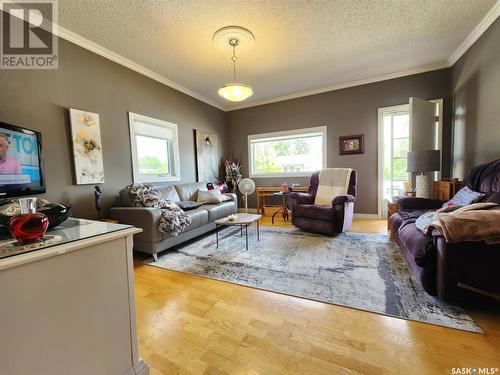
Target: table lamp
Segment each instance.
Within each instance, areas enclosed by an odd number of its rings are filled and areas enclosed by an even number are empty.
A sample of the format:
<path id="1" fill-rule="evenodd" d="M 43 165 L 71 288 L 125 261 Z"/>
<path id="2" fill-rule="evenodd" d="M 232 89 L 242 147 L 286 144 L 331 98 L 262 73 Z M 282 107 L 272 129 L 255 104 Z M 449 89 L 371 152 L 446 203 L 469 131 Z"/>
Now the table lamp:
<path id="1" fill-rule="evenodd" d="M 440 171 L 440 150 L 423 150 L 421 151 L 416 151 L 408 152 L 407 157 L 407 172 L 415 172 L 420 174 L 416 176 L 416 197 L 425 198 L 431 198 L 431 181 L 429 176 L 424 174 L 426 172 Z"/>

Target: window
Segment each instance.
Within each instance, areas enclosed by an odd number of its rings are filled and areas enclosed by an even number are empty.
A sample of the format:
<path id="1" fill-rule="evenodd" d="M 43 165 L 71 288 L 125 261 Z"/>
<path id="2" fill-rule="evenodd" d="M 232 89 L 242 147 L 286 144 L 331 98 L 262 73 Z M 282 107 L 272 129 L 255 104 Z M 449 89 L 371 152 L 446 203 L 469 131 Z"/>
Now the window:
<path id="1" fill-rule="evenodd" d="M 404 191 L 408 189 L 409 179 L 409 175 L 407 171 L 407 154 L 410 150 L 410 133 L 409 114 L 407 110 L 402 109 L 397 111 L 384 113 L 383 117 L 384 133 L 384 168 L 383 172 L 384 186 L 384 198 L 389 200 L 394 197 L 404 196 Z"/>
<path id="2" fill-rule="evenodd" d="M 309 176 L 311 172 L 323 169 L 326 165 L 326 127 L 311 128 L 255 135 L 248 136 L 248 143 L 250 166 L 250 177 L 275 177 L 298 176 Z"/>
<path id="3" fill-rule="evenodd" d="M 129 112 L 129 120 L 131 140 L 133 175 L 135 183 L 146 182 L 157 182 L 176 181 L 180 180 L 178 134 L 177 125 L 172 123 Z"/>

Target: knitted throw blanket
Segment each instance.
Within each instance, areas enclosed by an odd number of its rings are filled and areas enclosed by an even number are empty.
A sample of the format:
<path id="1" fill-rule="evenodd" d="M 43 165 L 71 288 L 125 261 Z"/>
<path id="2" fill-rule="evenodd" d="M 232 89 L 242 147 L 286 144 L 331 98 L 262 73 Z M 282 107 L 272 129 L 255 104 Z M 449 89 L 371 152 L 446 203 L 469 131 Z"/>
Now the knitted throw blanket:
<path id="1" fill-rule="evenodd" d="M 140 184 L 131 184 L 125 187 L 135 204 L 140 206 L 157 208 L 161 210 L 161 216 L 158 230 L 163 233 L 167 233 L 176 236 L 188 227 L 191 223 L 191 218 L 180 208 L 172 201 L 162 198 L 158 190 L 153 187 L 152 185 L 139 183 Z"/>
<path id="2" fill-rule="evenodd" d="M 350 177 L 353 169 L 347 168 L 328 168 L 320 171 L 319 178 L 319 183 L 314 204 L 317 205 L 322 205 L 331 206 L 333 199 L 337 196 L 347 194 L 349 186 Z"/>

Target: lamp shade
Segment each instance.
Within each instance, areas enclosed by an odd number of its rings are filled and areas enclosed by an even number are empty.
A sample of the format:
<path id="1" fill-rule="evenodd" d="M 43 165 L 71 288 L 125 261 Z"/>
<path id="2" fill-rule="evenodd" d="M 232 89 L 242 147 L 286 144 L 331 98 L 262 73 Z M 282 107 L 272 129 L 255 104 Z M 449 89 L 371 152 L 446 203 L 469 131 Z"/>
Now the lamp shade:
<path id="1" fill-rule="evenodd" d="M 440 150 L 423 150 L 421 151 L 416 151 L 408 152 L 407 157 L 407 172 L 423 172 L 440 171 Z"/>
<path id="2" fill-rule="evenodd" d="M 221 87 L 218 91 L 218 95 L 230 101 L 237 102 L 242 101 L 253 95 L 253 91 L 251 87 L 247 85 L 239 83 L 231 83 Z"/>

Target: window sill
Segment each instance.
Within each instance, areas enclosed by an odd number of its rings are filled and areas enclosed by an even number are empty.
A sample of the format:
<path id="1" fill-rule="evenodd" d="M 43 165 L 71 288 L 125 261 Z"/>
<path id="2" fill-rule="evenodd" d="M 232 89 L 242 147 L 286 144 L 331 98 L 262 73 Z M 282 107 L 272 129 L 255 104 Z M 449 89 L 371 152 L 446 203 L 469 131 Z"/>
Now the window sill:
<path id="1" fill-rule="evenodd" d="M 159 183 L 172 182 L 176 182 L 181 181 L 181 178 L 179 177 L 156 178 L 145 178 L 141 177 L 135 178 L 134 176 L 134 183 Z"/>
<path id="2" fill-rule="evenodd" d="M 264 175 L 258 175 L 250 174 L 250 178 L 258 179 L 263 178 L 284 178 L 288 177 L 292 178 L 297 177 L 304 177 L 309 178 L 313 172 L 302 172 L 300 173 L 283 173 Z"/>

